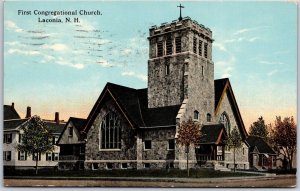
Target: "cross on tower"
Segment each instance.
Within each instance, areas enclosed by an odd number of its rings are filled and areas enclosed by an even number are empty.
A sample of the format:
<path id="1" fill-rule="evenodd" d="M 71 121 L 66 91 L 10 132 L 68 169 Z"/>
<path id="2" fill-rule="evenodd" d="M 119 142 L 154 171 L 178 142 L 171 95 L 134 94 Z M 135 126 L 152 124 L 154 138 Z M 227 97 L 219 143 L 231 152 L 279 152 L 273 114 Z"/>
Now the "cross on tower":
<path id="1" fill-rule="evenodd" d="M 180 13 L 179 20 L 183 20 L 182 19 L 181 9 L 185 7 L 180 4 L 179 6 L 176 6 L 180 8 Z"/>

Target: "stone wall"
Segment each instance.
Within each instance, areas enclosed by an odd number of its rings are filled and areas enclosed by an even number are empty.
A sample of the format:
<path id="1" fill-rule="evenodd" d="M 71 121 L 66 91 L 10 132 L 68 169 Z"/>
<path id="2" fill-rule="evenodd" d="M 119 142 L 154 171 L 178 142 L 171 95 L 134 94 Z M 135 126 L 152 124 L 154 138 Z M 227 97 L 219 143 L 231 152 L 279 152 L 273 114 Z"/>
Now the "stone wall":
<path id="1" fill-rule="evenodd" d="M 225 95 L 223 98 L 215 117 L 215 122 L 218 123 L 221 116 L 225 111 L 230 121 L 230 130 L 232 131 L 233 128 L 238 127 L 237 122 L 237 120 L 233 112 L 232 107 L 229 101 L 228 97 L 228 93 L 227 91 Z M 249 168 L 249 161 L 248 148 L 244 142 L 243 145 L 243 146 L 237 150 L 236 151 L 236 160 L 237 168 L 244 169 L 244 168 L 247 169 Z M 228 166 L 229 168 L 233 168 L 233 151 L 232 147 L 229 151 L 225 151 L 225 166 Z M 240 135 L 242 133 L 244 133 L 240 131 Z M 239 127 L 238 130 L 240 130 Z"/>
<path id="2" fill-rule="evenodd" d="M 135 130 L 131 127 L 129 125 L 123 117 L 115 107 L 112 101 L 108 101 L 101 109 L 98 115 L 94 121 L 90 129 L 87 134 L 86 151 L 86 155 L 85 168 L 91 169 L 92 164 L 98 164 L 99 169 L 106 167 L 107 163 L 113 163 L 113 167 L 118 168 L 122 162 L 127 162 L 129 163 L 133 161 L 135 163 L 137 155 L 136 154 L 136 145 Z M 99 132 L 102 120 L 109 111 L 115 112 L 120 116 L 121 120 L 122 133 L 121 134 L 121 149 L 101 149 L 99 143 Z"/>
<path id="3" fill-rule="evenodd" d="M 184 65 L 184 61 L 187 55 L 183 54 L 179 56 L 171 56 L 167 58 L 160 58 L 153 60 L 148 60 L 148 104 L 149 108 L 161 107 L 165 106 L 174 105 L 178 105 L 182 103 L 184 95 L 183 94 L 184 85 L 183 83 Z M 166 65 L 169 65 L 170 74 L 166 75 Z"/>
<path id="4" fill-rule="evenodd" d="M 235 152 L 235 160 L 236 168 L 239 169 L 249 169 L 249 150 L 246 144 L 244 143 L 243 142 L 241 147 L 236 149 Z M 232 148 L 230 148 L 230 150 L 225 151 L 225 157 L 224 166 L 228 168 L 234 168 L 234 149 Z"/>
<path id="5" fill-rule="evenodd" d="M 212 122 L 214 122 L 214 68 L 213 63 L 208 60 L 201 57 L 195 54 L 191 54 L 188 59 L 186 64 L 188 65 L 188 70 L 184 71 L 186 72 L 188 77 L 188 93 L 187 97 L 188 99 L 185 115 L 180 119 L 181 121 L 185 120 L 185 121 L 194 116 L 194 112 L 196 109 L 199 113 L 199 120 L 198 120 L 200 124 L 209 124 L 207 121 L 207 113 L 210 113 L 212 117 Z"/>
<path id="6" fill-rule="evenodd" d="M 166 166 L 170 164 L 168 163 L 173 163 L 174 165 L 175 155 L 175 150 L 169 150 L 169 143 L 168 141 L 175 138 L 175 127 L 164 127 L 166 128 L 145 129 L 144 128 L 142 133 L 143 135 L 142 143 L 143 145 L 142 156 L 142 160 L 143 164 L 148 163 L 150 164 L 150 168 L 166 168 Z M 151 140 L 152 145 L 151 149 L 146 150 L 144 146 L 144 141 L 147 140 Z M 176 148 L 177 144 L 175 147 Z"/>
<path id="7" fill-rule="evenodd" d="M 161 26 L 162 27 L 150 29 L 149 45 L 148 78 L 148 107 L 151 108 L 173 105 L 180 105 L 184 98 L 194 95 L 198 98 L 199 93 L 205 88 L 204 95 L 208 89 L 212 91 L 209 96 L 205 95 L 204 99 L 208 97 L 213 99 L 214 83 L 212 57 L 212 32 L 203 26 L 189 19 L 188 19 Z M 181 52 L 176 52 L 175 38 L 181 37 Z M 172 45 L 172 54 L 167 55 L 166 51 L 167 47 L 167 39 L 171 39 Z M 163 43 L 163 55 L 157 56 L 158 43 Z M 204 58 L 204 43 L 208 44 L 207 53 L 207 58 Z M 199 40 L 202 40 L 202 55 L 199 55 Z M 166 74 L 166 66 L 169 66 L 170 73 Z M 187 68 L 189 68 L 190 74 L 186 73 Z M 194 47 L 196 47 L 197 52 L 194 52 Z M 194 37 L 196 40 L 196 44 L 194 44 Z M 202 80 L 198 79 L 201 75 Z M 213 101 L 212 101 L 212 108 L 214 103 Z"/>

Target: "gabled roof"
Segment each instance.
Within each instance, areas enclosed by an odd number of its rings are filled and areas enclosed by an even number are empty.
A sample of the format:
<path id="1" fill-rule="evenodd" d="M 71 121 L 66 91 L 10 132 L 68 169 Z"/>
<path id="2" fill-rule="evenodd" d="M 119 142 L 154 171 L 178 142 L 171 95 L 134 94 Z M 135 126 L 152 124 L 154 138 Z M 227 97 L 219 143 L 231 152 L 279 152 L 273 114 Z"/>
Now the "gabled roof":
<path id="1" fill-rule="evenodd" d="M 226 91 L 225 87 L 227 83 L 228 79 L 229 80 L 228 78 L 223 78 L 225 79 L 220 79 L 214 80 L 215 96 L 215 111 L 217 108 L 219 103 L 220 103 L 222 95 L 224 94 L 224 91 Z"/>
<path id="2" fill-rule="evenodd" d="M 27 121 L 29 119 L 13 119 L 11 120 L 4 120 L 4 130 L 15 130 L 21 125 Z"/>
<path id="3" fill-rule="evenodd" d="M 4 120 L 15 119 L 20 119 L 20 116 L 19 115 L 13 106 L 9 105 L 4 105 Z"/>
<path id="4" fill-rule="evenodd" d="M 171 106 L 156 108 L 145 109 L 143 112 L 143 116 L 145 124 L 145 127 L 157 127 L 172 126 L 176 126 L 176 115 L 177 115 L 180 108 L 180 105 L 173 105 L 175 106 Z"/>
<path id="5" fill-rule="evenodd" d="M 247 137 L 246 142 L 250 145 L 249 152 L 253 152 L 255 148 L 256 148 L 259 153 L 263 154 L 267 154 L 276 155 L 275 151 L 260 137 L 252 136 L 248 136 L 248 139 Z"/>
<path id="6" fill-rule="evenodd" d="M 243 122 L 237 103 L 231 86 L 230 82 L 228 78 L 223 78 L 225 79 L 219 79 L 214 81 L 215 95 L 215 115 L 217 115 L 220 109 L 221 105 L 222 102 L 226 94 L 227 94 L 229 101 L 230 102 L 232 107 L 231 107 L 235 116 L 238 126 L 238 127 L 243 138 L 243 140 L 247 138 L 248 135 Z"/>
<path id="7" fill-rule="evenodd" d="M 141 126 L 144 124 L 143 118 L 141 113 L 141 109 L 145 106 L 141 106 L 140 100 L 139 96 L 143 97 L 145 94 L 147 97 L 147 89 L 141 89 L 139 90 L 122 86 L 110 83 L 107 83 L 107 87 L 110 92 L 111 92 L 113 96 L 123 109 L 124 111 L 136 125 Z M 143 98 L 140 99 L 143 100 Z"/>
<path id="8" fill-rule="evenodd" d="M 141 127 L 145 128 L 150 127 L 158 127 L 176 125 L 176 116 L 179 110 L 180 105 L 148 109 L 147 88 L 141 89 L 135 89 L 111 83 L 107 83 L 102 92 L 91 111 L 87 119 L 87 122 L 84 129 L 83 128 L 84 132 L 87 132 L 96 117 L 102 106 L 107 99 L 113 99 L 121 114 L 122 113 L 129 123 L 133 128 Z"/>
<path id="9" fill-rule="evenodd" d="M 81 131 L 84 126 L 86 122 L 86 119 L 80 118 L 70 117 L 69 122 L 71 121 L 74 126 L 78 131 L 79 132 Z"/>
<path id="10" fill-rule="evenodd" d="M 23 124 L 24 124 L 32 118 L 27 118 L 25 119 L 20 119 L 4 120 L 4 130 L 18 130 L 19 127 Z M 63 130 L 64 125 L 65 127 L 65 123 L 63 123 L 57 124 L 57 123 L 53 121 L 49 121 L 43 120 L 49 129 L 51 129 L 53 134 L 60 134 Z"/>
<path id="11" fill-rule="evenodd" d="M 44 121 L 49 129 L 51 129 L 53 134 L 61 134 L 64 128 L 65 124 L 66 123 L 60 123 L 58 124 L 54 121 Z"/>
<path id="12" fill-rule="evenodd" d="M 223 124 L 215 124 L 211 125 L 204 125 L 201 129 L 201 130 L 200 144 L 219 144 L 222 140 L 221 141 L 223 134 L 226 138 L 227 137 L 227 133 L 226 132 Z"/>
<path id="13" fill-rule="evenodd" d="M 60 140 L 67 128 L 69 123 L 72 122 L 72 123 L 79 133 L 80 135 L 80 133 L 85 126 L 86 122 L 86 119 L 80 118 L 70 117 L 68 121 L 64 126 L 62 132 L 61 132 L 57 142 L 58 144 Z"/>

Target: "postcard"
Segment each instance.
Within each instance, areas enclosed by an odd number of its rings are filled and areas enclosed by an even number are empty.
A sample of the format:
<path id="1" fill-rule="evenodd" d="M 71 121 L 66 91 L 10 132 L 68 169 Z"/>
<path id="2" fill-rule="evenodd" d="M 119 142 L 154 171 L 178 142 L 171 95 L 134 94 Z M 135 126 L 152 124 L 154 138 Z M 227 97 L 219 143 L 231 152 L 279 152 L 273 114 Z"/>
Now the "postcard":
<path id="1" fill-rule="evenodd" d="M 4 101 L 3 154 L 4 186 L 13 187 L 39 186 L 72 187 L 253 187 L 296 187 L 297 74 L 297 4 L 292 2 L 212 2 L 196 1 L 186 2 L 154 1 L 78 1 L 5 1 L 4 6 L 4 78 Z"/>

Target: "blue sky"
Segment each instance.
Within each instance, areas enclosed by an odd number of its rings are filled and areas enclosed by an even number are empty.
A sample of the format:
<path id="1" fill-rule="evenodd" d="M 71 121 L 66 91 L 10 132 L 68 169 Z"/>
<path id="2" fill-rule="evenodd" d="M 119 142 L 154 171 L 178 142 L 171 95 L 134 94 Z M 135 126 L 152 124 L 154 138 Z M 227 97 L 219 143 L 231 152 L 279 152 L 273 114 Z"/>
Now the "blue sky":
<path id="1" fill-rule="evenodd" d="M 178 2 L 64 2 L 5 2 L 4 25 L 4 104 L 10 104 L 14 102 L 19 113 L 24 117 L 27 106 L 31 106 L 33 114 L 37 114 L 48 119 L 54 118 L 54 112 L 59 110 L 61 118 L 67 120 L 70 116 L 86 118 L 106 83 L 111 82 L 135 88 L 147 88 L 148 31 L 149 27 L 177 19 L 179 15 Z M 276 115 L 296 117 L 297 91 L 297 7 L 295 3 L 279 2 L 184 2 L 183 16 L 188 16 L 209 28 L 213 31 L 213 59 L 215 67 L 215 79 L 229 77 L 232 85 L 246 128 L 261 115 L 265 118 L 268 123 L 273 122 Z M 77 16 L 81 23 L 39 23 L 38 18 L 64 18 L 70 16 L 38 16 L 33 14 L 34 10 L 46 11 L 63 10 L 83 10 L 91 11 L 98 10 L 102 12 L 102 16 Z M 18 10 L 32 11 L 32 15 L 18 15 Z"/>

